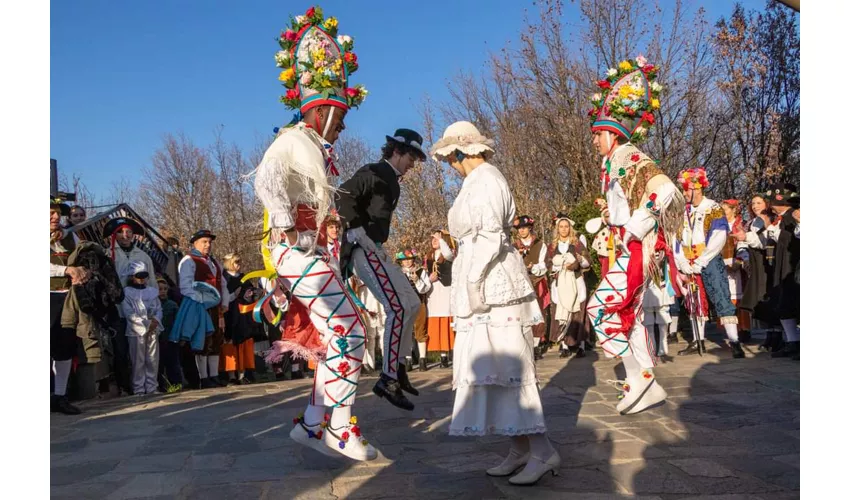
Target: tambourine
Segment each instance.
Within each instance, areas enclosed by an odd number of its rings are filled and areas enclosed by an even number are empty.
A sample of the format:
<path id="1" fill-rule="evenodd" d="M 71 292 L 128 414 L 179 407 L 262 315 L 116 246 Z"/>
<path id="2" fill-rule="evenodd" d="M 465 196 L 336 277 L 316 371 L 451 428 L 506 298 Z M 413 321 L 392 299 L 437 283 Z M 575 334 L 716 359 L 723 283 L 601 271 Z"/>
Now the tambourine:
<path id="1" fill-rule="evenodd" d="M 208 309 L 219 305 L 221 301 L 221 296 L 219 291 L 214 287 L 204 282 L 199 282 L 197 281 L 193 283 L 193 289 L 199 293 L 201 298 L 200 302 Z"/>

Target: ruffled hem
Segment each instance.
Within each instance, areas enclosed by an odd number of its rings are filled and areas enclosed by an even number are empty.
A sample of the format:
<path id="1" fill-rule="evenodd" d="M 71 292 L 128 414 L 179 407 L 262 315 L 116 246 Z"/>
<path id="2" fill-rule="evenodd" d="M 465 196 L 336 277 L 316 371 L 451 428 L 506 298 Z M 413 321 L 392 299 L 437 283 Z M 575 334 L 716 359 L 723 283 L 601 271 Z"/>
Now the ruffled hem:
<path id="1" fill-rule="evenodd" d="M 512 387 L 522 387 L 530 385 L 537 385 L 539 382 L 536 376 L 530 377 L 510 377 L 506 379 L 498 376 L 489 376 L 489 375 L 482 380 L 471 380 L 467 378 L 458 382 L 453 380 L 452 385 L 452 390 L 473 386 L 489 386 Z"/>
<path id="2" fill-rule="evenodd" d="M 304 346 L 296 342 L 284 340 L 279 340 L 274 342 L 271 348 L 263 353 L 263 358 L 267 364 L 276 364 L 282 361 L 285 355 L 289 353 L 293 358 L 316 363 L 324 361 L 326 352 L 324 347 L 310 348 Z"/>
<path id="3" fill-rule="evenodd" d="M 467 318 L 455 318 L 455 323 L 454 325 L 455 331 L 465 331 L 479 325 L 487 325 L 493 327 L 508 327 L 515 326 L 528 327 L 543 323 L 544 319 L 542 315 L 536 315 L 528 319 L 524 320 L 519 316 L 511 316 L 506 319 L 502 319 L 494 320 L 490 314 L 480 314 Z"/>
<path id="4" fill-rule="evenodd" d="M 466 427 L 462 429 L 449 428 L 449 436 L 484 436 L 490 434 L 495 435 L 518 436 L 523 435 L 547 433 L 546 425 L 540 424 L 532 427 L 522 428 L 498 428 L 491 426 L 486 428 L 472 427 Z"/>

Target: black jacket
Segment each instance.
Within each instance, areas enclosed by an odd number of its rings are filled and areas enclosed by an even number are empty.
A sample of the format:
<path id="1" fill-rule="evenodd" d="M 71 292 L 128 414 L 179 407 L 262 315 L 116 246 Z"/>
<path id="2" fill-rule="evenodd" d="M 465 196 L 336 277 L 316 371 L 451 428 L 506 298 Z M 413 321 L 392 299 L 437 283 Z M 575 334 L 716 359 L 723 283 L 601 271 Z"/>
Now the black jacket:
<path id="1" fill-rule="evenodd" d="M 393 211 L 397 205 L 400 193 L 400 185 L 394 169 L 387 161 L 364 165 L 347 181 L 341 185 L 337 202 L 338 211 L 344 230 L 362 227 L 373 242 L 381 244 L 388 240 Z M 347 268 L 354 247 L 343 238 L 340 254 L 340 265 L 344 276 L 348 276 Z"/>
<path id="2" fill-rule="evenodd" d="M 339 215 L 343 222 L 343 228 L 348 229 L 363 227 L 367 235 L 376 243 L 383 243 L 387 241 L 389 234 L 392 215 L 398 203 L 400 192 L 400 186 L 397 175 L 391 165 L 385 161 L 364 165 L 347 181 L 340 186 L 340 196 L 337 204 Z"/>

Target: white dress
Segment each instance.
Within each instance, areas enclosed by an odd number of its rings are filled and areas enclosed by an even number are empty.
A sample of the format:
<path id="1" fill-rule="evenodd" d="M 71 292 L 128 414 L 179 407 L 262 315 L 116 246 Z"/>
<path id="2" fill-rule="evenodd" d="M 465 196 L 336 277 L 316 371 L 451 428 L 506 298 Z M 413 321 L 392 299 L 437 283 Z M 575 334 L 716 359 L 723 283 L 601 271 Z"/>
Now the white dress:
<path id="1" fill-rule="evenodd" d="M 455 320 L 456 338 L 454 348 L 453 381 L 455 396 L 452 418 L 449 435 L 476 436 L 489 434 L 520 435 L 546 432 L 534 361 L 531 326 L 544 321 L 521 257 L 510 242 L 509 233 L 516 211 L 513 199 L 504 176 L 494 165 L 484 163 L 472 171 L 466 178 L 455 202 L 448 214 L 450 232 L 459 242 L 459 249 L 452 268 L 451 307 Z M 484 299 L 491 309 L 483 314 L 471 314 L 466 283 L 477 281 L 484 277 Z"/>

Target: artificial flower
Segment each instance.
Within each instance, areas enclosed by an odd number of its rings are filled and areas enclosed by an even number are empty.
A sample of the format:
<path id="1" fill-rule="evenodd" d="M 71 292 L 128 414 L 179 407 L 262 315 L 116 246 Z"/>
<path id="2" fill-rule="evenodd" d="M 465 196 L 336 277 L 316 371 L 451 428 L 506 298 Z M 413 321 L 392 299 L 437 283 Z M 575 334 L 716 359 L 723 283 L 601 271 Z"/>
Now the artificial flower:
<path id="1" fill-rule="evenodd" d="M 360 92 L 357 88 L 346 88 L 345 90 L 345 94 L 347 97 L 351 97 L 353 98 L 358 96 Z"/>
<path id="2" fill-rule="evenodd" d="M 288 41 L 292 42 L 296 41 L 297 37 L 297 35 L 293 30 L 289 29 L 288 29 L 282 34 L 281 38 L 282 38 Z"/>
<path id="3" fill-rule="evenodd" d="M 295 72 L 293 68 L 291 67 L 290 67 L 280 73 L 279 78 L 280 81 L 287 82 L 293 80 L 295 76 Z"/>
<path id="4" fill-rule="evenodd" d="M 633 134 L 642 135 L 646 132 L 646 129 L 643 127 L 641 126 L 636 128 Z"/>
<path id="5" fill-rule="evenodd" d="M 601 94 L 597 93 L 594 93 L 592 97 L 592 101 L 599 101 L 602 99 Z"/>
<path id="6" fill-rule="evenodd" d="M 298 99 L 299 95 L 298 91 L 294 89 L 289 89 L 286 93 L 285 98 L 288 100 L 293 100 Z"/>
<path id="7" fill-rule="evenodd" d="M 352 52 L 346 52 L 344 56 L 344 58 L 345 62 L 350 63 L 357 63 L 357 55 Z"/>
<path id="8" fill-rule="evenodd" d="M 337 42 L 343 47 L 347 49 L 353 42 L 352 38 L 350 36 L 346 35 L 341 35 L 337 37 Z"/>
<path id="9" fill-rule="evenodd" d="M 624 60 L 619 64 L 619 68 L 624 71 L 629 71 L 633 69 L 633 68 L 630 62 L 626 60 Z"/>
<path id="10" fill-rule="evenodd" d="M 638 67 L 642 68 L 646 65 L 647 61 L 647 60 L 644 56 L 640 55 L 638 56 L 637 56 L 635 60 Z"/>
<path id="11" fill-rule="evenodd" d="M 654 93 L 655 92 L 659 92 L 663 90 L 663 88 L 660 84 L 656 82 L 652 82 L 650 85 L 650 86 Z"/>
<path id="12" fill-rule="evenodd" d="M 302 15 L 297 15 L 299 16 L 295 16 L 294 20 L 295 22 L 298 26 L 302 26 L 308 22 L 308 20 L 306 16 Z"/>
<path id="13" fill-rule="evenodd" d="M 291 57 L 289 51 L 278 51 L 275 55 L 275 59 L 277 67 L 283 68 L 289 65 L 291 61 Z"/>
<path id="14" fill-rule="evenodd" d="M 311 72 L 307 71 L 303 73 L 302 74 L 300 80 L 301 85 L 305 86 L 309 86 L 312 82 L 313 80 L 313 76 Z"/>
<path id="15" fill-rule="evenodd" d="M 306 16 L 307 18 L 311 18 L 315 15 L 316 11 L 315 7 L 310 7 L 306 12 Z"/>
<path id="16" fill-rule="evenodd" d="M 601 88 L 606 89 L 611 88 L 611 83 L 606 80 L 599 80 L 597 83 L 597 85 Z"/>
<path id="17" fill-rule="evenodd" d="M 655 98 L 654 97 L 651 101 L 651 106 L 653 109 L 657 109 L 660 107 L 660 103 L 659 99 Z"/>
<path id="18" fill-rule="evenodd" d="M 642 119 L 649 123 L 650 125 L 654 124 L 655 120 L 654 114 L 645 112 L 642 115 Z"/>
<path id="19" fill-rule="evenodd" d="M 607 76 L 612 77 L 617 75 L 618 73 L 618 71 L 617 70 L 613 68 L 609 68 L 607 72 Z"/>
<path id="20" fill-rule="evenodd" d="M 337 27 L 338 25 L 338 21 L 335 17 L 331 17 L 327 19 L 326 19 L 324 23 L 325 28 L 329 30 L 331 30 Z"/>
<path id="21" fill-rule="evenodd" d="M 702 185 L 700 182 L 696 182 L 693 184 L 693 188 L 696 189 L 702 189 L 703 186 Z"/>

